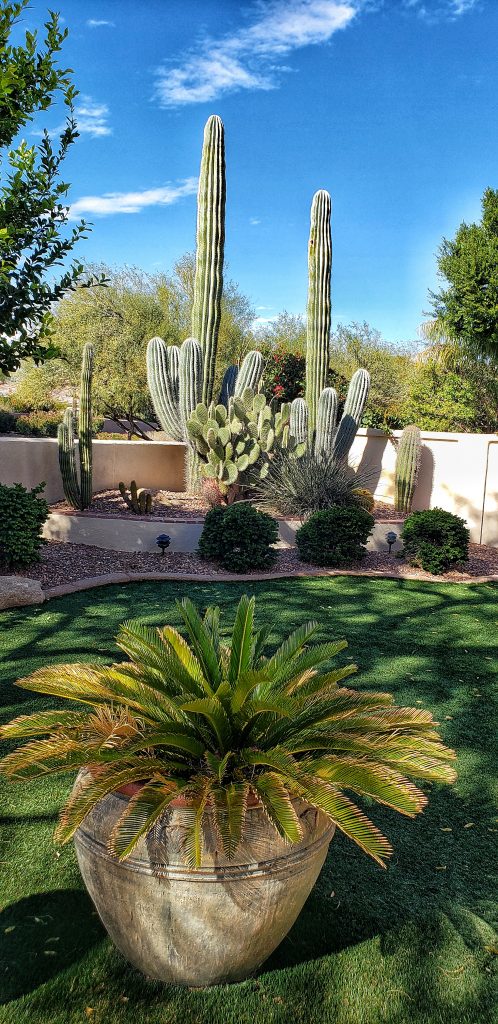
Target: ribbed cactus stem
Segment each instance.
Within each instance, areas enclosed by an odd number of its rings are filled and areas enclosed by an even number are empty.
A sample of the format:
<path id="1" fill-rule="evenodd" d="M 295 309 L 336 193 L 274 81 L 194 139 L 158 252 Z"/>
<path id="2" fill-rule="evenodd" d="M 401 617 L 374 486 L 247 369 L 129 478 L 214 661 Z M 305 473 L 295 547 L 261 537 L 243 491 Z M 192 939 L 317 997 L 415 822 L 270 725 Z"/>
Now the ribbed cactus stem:
<path id="1" fill-rule="evenodd" d="M 205 127 L 198 193 L 196 267 L 192 316 L 192 335 L 197 338 L 202 348 L 204 367 L 202 400 L 209 405 L 212 400 L 222 296 L 225 226 L 225 207 L 226 195 L 224 129 L 220 118 L 214 115 L 208 119 Z"/>
<path id="2" fill-rule="evenodd" d="M 315 453 L 318 458 L 326 458 L 332 456 L 335 435 L 337 428 L 338 396 L 334 388 L 328 387 L 323 389 L 319 398 L 317 412 L 317 416 L 315 440 Z"/>
<path id="3" fill-rule="evenodd" d="M 333 456 L 341 460 L 347 458 L 361 421 L 368 397 L 370 386 L 370 374 L 364 369 L 359 369 L 354 373 L 349 386 L 342 417 L 336 435 L 333 448 Z"/>
<path id="4" fill-rule="evenodd" d="M 234 392 L 234 396 L 241 396 L 248 387 L 257 392 L 263 371 L 263 358 L 261 353 L 256 350 L 252 350 L 246 354 L 242 363 L 238 374 Z"/>
<path id="5" fill-rule="evenodd" d="M 92 487 L 92 411 L 91 398 L 93 367 L 93 346 L 88 342 L 83 348 L 79 413 L 79 445 L 81 509 L 88 508 L 91 503 L 93 494 Z"/>
<path id="6" fill-rule="evenodd" d="M 306 402 L 303 398 L 299 397 L 293 400 L 291 404 L 290 417 L 290 433 L 298 445 L 306 442 L 308 437 L 308 407 Z"/>
<path id="7" fill-rule="evenodd" d="M 319 397 L 326 384 L 329 358 L 331 311 L 331 277 L 332 255 L 331 224 L 331 198 L 327 191 L 321 190 L 314 195 L 312 203 L 308 258 L 308 270 L 309 274 L 307 316 L 306 381 L 306 396 L 309 412 L 308 430 L 311 436 L 315 430 Z"/>
<path id="8" fill-rule="evenodd" d="M 179 392 L 180 416 L 182 427 L 182 436 L 186 439 L 188 435 L 186 425 L 197 404 L 201 401 L 203 374 L 203 360 L 201 346 L 195 338 L 188 338 L 183 343 L 180 349 L 179 364 L 179 375 L 180 387 Z"/>
<path id="9" fill-rule="evenodd" d="M 238 375 L 238 369 L 237 365 L 231 365 L 226 369 L 222 382 L 219 401 L 223 405 L 228 408 L 229 399 L 234 395 L 236 383 Z"/>
<path id="10" fill-rule="evenodd" d="M 81 508 L 81 497 L 76 468 L 73 413 L 68 407 L 63 414 L 63 421 L 58 428 L 58 448 L 59 462 L 65 498 L 74 509 Z"/>
<path id="11" fill-rule="evenodd" d="M 420 465 L 421 451 L 421 436 L 419 428 L 415 425 L 409 425 L 404 428 L 398 445 L 397 452 L 395 474 L 395 507 L 397 512 L 406 513 L 410 512 L 411 508 Z"/>
<path id="12" fill-rule="evenodd" d="M 153 406 L 161 427 L 174 440 L 183 440 L 179 415 L 178 398 L 178 373 L 179 351 L 176 346 L 167 347 L 161 337 L 154 337 L 149 341 L 146 354 L 148 387 L 152 398 Z"/>

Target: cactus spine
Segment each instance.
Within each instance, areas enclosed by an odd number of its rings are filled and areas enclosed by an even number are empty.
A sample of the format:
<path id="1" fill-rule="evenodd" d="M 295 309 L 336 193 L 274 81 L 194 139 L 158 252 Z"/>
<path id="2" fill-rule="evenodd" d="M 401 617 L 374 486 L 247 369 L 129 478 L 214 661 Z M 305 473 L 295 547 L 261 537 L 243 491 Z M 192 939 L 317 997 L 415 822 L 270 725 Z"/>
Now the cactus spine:
<path id="1" fill-rule="evenodd" d="M 395 472 L 395 510 L 402 513 L 410 513 L 420 465 L 421 453 L 421 436 L 419 428 L 415 425 L 409 425 L 404 428 L 398 445 Z"/>
<path id="2" fill-rule="evenodd" d="M 204 363 L 203 400 L 208 405 L 212 399 L 218 336 L 221 314 L 221 302 L 223 286 L 223 274 L 226 195 L 224 129 L 221 119 L 213 114 L 205 125 L 198 194 L 196 267 L 192 316 L 192 335 L 197 338 L 203 351 Z"/>
<path id="3" fill-rule="evenodd" d="M 341 460 L 347 457 L 360 424 L 368 397 L 370 386 L 370 374 L 364 369 L 358 369 L 351 379 L 342 416 L 335 438 L 333 449 L 334 457 Z"/>
<path id="4" fill-rule="evenodd" d="M 237 378 L 233 395 L 238 396 L 242 395 L 246 388 L 250 388 L 256 392 L 263 372 L 263 358 L 260 352 L 255 349 L 247 353 L 241 365 Z"/>
<path id="5" fill-rule="evenodd" d="M 338 395 L 334 388 L 328 387 L 321 392 L 318 403 L 315 442 L 315 452 L 318 457 L 326 457 L 331 455 L 337 426 Z"/>
<path id="6" fill-rule="evenodd" d="M 88 342 L 83 348 L 79 409 L 79 443 L 78 447 L 79 455 L 80 477 L 78 481 L 74 443 L 74 425 L 72 409 L 65 410 L 62 424 L 58 427 L 58 440 L 59 462 L 65 497 L 74 508 L 86 509 L 92 502 L 92 412 L 91 395 L 93 372 L 93 346 Z"/>
<path id="7" fill-rule="evenodd" d="M 309 416 L 308 428 L 311 437 L 315 429 L 319 397 L 326 384 L 329 356 L 331 312 L 331 277 L 332 255 L 331 226 L 331 201 L 329 193 L 321 189 L 314 195 L 312 203 L 308 256 L 309 283 L 308 288 L 306 367 L 306 400 L 308 404 Z"/>

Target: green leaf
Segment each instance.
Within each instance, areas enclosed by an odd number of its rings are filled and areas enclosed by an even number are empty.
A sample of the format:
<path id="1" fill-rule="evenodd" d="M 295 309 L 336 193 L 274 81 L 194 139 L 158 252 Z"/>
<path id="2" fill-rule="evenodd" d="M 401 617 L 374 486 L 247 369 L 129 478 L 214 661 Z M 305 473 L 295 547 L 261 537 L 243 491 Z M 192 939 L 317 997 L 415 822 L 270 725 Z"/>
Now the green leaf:
<path id="1" fill-rule="evenodd" d="M 229 668 L 229 682 L 233 687 L 241 675 L 250 668 L 252 651 L 255 598 L 248 599 L 247 595 L 242 595 L 237 610 L 232 634 L 230 663 Z"/>
<path id="2" fill-rule="evenodd" d="M 277 774 L 270 772 L 259 775 L 251 784 L 261 801 L 270 819 L 275 826 L 280 835 L 290 843 L 297 843 L 302 839 L 303 833 L 302 825 L 294 808 L 288 791 Z"/>

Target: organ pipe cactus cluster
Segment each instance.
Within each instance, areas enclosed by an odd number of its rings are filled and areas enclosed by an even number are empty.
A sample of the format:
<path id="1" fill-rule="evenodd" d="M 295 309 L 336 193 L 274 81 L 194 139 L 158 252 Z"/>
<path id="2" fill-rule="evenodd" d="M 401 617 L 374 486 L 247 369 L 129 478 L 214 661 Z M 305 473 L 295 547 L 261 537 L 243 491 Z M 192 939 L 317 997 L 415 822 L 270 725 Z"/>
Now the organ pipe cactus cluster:
<path id="1" fill-rule="evenodd" d="M 65 498 L 74 509 L 86 509 L 92 502 L 92 411 L 91 394 L 92 384 L 94 348 L 89 342 L 83 349 L 80 391 L 78 432 L 79 478 L 76 463 L 73 411 L 69 408 L 65 410 L 63 420 L 58 429 L 58 444 L 59 462 Z"/>
<path id="2" fill-rule="evenodd" d="M 149 491 L 144 488 L 138 488 L 135 480 L 132 480 L 130 485 L 129 494 L 123 482 L 119 482 L 119 490 L 122 497 L 129 508 L 136 514 L 141 514 L 143 515 L 152 513 L 152 497 Z"/>
<path id="3" fill-rule="evenodd" d="M 421 452 L 421 436 L 419 428 L 415 425 L 408 425 L 403 430 L 397 449 L 395 473 L 395 510 L 402 513 L 410 513 L 416 484 L 420 466 Z"/>
<path id="4" fill-rule="evenodd" d="M 188 422 L 189 436 L 199 455 L 201 462 L 201 475 L 206 479 L 215 480 L 222 495 L 229 501 L 243 488 L 253 486 L 267 476 L 271 454 L 279 448 L 284 448 L 298 452 L 299 447 L 290 432 L 290 404 L 284 404 L 276 414 L 267 403 L 264 395 L 255 393 L 249 386 L 242 394 L 229 399 L 228 409 L 222 404 L 207 406 L 200 402 Z"/>
<path id="5" fill-rule="evenodd" d="M 243 462 L 248 451 L 232 452 L 228 458 L 219 457 L 221 463 L 208 463 L 201 439 L 193 412 L 202 405 L 206 419 L 217 419 L 208 413 L 211 408 L 224 409 L 225 421 L 216 425 L 223 431 L 227 430 L 235 399 L 240 399 L 250 391 L 257 393 L 264 365 L 261 353 L 253 351 L 246 356 L 240 368 L 233 366 L 226 369 L 217 406 L 213 393 L 222 297 L 226 197 L 224 131 L 221 119 L 212 115 L 205 126 L 198 195 L 196 268 L 192 317 L 192 336 L 180 347 L 168 346 L 159 338 L 153 338 L 147 348 L 147 366 L 149 387 L 159 423 L 172 439 L 189 443 L 193 452 L 203 460 L 202 475 L 211 474 L 213 467 L 223 484 L 231 485 L 236 465 L 233 455 Z M 338 420 L 338 398 L 333 388 L 326 387 L 330 346 L 332 245 L 331 236 L 331 199 L 327 191 L 321 190 L 313 196 L 309 244 L 309 281 L 307 312 L 306 399 L 295 399 L 288 414 L 288 435 L 293 438 L 295 454 L 304 449 L 305 443 L 321 457 L 346 461 L 364 410 L 369 391 L 369 374 L 364 370 L 357 370 L 351 381 L 342 417 Z M 189 483 L 194 485 L 198 464 L 189 454 Z"/>

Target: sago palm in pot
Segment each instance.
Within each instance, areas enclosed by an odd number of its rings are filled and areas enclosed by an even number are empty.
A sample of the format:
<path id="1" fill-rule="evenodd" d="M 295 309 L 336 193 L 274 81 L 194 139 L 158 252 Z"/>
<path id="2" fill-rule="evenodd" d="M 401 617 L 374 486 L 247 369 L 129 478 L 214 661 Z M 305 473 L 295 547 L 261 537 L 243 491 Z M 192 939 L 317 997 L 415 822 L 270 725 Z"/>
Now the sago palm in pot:
<path id="1" fill-rule="evenodd" d="M 10 779 L 23 780 L 79 769 L 79 776 L 57 825 L 56 838 L 64 843 L 74 836 L 83 879 L 112 938 L 129 959 L 151 977 L 193 986 L 243 978 L 263 962 L 290 929 L 319 873 L 336 827 L 384 867 L 392 846 L 351 797 L 367 797 L 412 818 L 425 807 L 427 796 L 410 780 L 452 782 L 454 753 L 442 744 L 429 711 L 394 706 L 389 693 L 358 692 L 341 685 L 357 666 L 331 667 L 331 660 L 348 645 L 344 640 L 309 645 L 319 625 L 311 621 L 300 626 L 271 654 L 263 653 L 270 629 L 254 627 L 255 598 L 241 597 L 229 643 L 220 635 L 220 609 L 211 606 L 202 617 L 188 598 L 178 604 L 185 636 L 169 625 L 158 629 L 136 622 L 123 623 L 116 642 L 130 660 L 109 666 L 82 664 L 48 666 L 17 682 L 20 687 L 78 702 L 73 710 L 42 711 L 15 719 L 0 730 L 3 737 L 29 740 L 3 758 L 0 768 Z"/>

